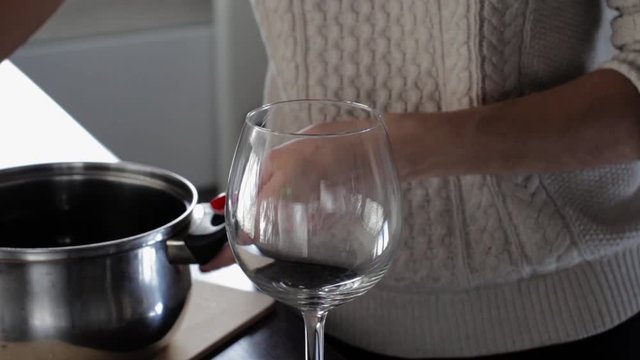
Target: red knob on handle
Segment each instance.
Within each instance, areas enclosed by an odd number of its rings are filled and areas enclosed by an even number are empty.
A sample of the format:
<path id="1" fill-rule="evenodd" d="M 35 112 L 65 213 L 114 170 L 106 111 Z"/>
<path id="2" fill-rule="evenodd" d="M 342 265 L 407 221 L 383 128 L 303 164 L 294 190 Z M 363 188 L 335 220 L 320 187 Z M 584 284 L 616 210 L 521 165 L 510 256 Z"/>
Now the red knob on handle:
<path id="1" fill-rule="evenodd" d="M 210 201 L 210 204 L 215 214 L 220 214 L 220 215 L 224 214 L 224 210 L 226 202 L 226 195 L 225 193 L 221 193 Z"/>

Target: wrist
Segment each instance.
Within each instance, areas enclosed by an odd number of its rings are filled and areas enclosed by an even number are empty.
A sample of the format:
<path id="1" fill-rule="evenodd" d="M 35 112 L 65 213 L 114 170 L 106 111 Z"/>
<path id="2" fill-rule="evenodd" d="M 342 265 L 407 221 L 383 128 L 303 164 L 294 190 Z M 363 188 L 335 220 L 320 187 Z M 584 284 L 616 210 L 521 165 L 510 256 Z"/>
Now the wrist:
<path id="1" fill-rule="evenodd" d="M 399 114 L 391 113 L 385 115 L 395 161 L 401 178 L 408 179 L 420 176 L 438 176 L 455 175 L 467 172 L 473 165 L 476 155 L 476 145 L 474 141 L 473 134 L 478 115 L 474 109 L 453 112 L 433 113 L 409 113 Z"/>

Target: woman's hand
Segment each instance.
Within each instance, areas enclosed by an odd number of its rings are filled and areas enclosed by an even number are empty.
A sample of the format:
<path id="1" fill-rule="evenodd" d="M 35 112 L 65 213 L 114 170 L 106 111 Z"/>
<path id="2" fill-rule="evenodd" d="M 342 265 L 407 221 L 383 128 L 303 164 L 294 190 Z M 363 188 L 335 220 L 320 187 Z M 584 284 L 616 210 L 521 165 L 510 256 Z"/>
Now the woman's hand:
<path id="1" fill-rule="evenodd" d="M 252 230 L 253 236 L 239 228 L 238 243 L 247 244 L 259 242 L 260 226 L 260 211 L 271 216 L 279 216 L 272 205 L 278 203 L 305 203 L 319 199 L 323 192 L 344 181 L 348 181 L 352 176 L 356 176 L 356 162 L 366 155 L 355 151 L 362 148 L 354 144 L 368 135 L 348 136 L 339 134 L 357 131 L 353 129 L 366 129 L 365 124 L 358 121 L 343 121 L 335 123 L 324 123 L 312 126 L 304 130 L 302 134 L 307 135 L 285 143 L 271 149 L 261 163 L 260 180 L 255 201 L 256 210 L 255 223 Z M 200 268 L 203 271 L 209 271 L 235 263 L 228 244 L 212 261 Z M 321 134 L 338 134 L 337 136 L 312 136 Z"/>
<path id="2" fill-rule="evenodd" d="M 311 197 L 318 197 L 323 186 L 329 185 L 347 177 L 355 171 L 355 163 L 360 155 L 354 153 L 354 147 L 348 137 L 340 137 L 328 139 L 311 137 L 292 141 L 272 149 L 264 160 L 258 193 L 258 202 L 262 202 L 275 197 L 285 198 L 289 201 L 302 201 L 307 200 Z"/>
<path id="3" fill-rule="evenodd" d="M 235 260 L 230 247 L 228 243 L 226 243 L 214 259 L 213 259 L 206 264 L 200 266 L 200 271 L 205 272 L 213 271 L 214 270 L 234 264 Z"/>

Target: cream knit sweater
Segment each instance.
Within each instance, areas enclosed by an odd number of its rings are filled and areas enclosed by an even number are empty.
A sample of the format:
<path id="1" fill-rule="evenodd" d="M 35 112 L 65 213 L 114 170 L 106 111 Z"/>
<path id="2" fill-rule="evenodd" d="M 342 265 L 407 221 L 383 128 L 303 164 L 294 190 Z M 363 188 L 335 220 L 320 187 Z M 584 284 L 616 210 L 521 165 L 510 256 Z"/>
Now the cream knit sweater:
<path id="1" fill-rule="evenodd" d="M 640 164 L 634 163 L 578 172 L 516 176 L 483 175 L 419 180 L 403 184 L 405 219 L 401 248 L 389 273 L 378 286 L 357 300 L 333 310 L 328 319 L 328 331 L 350 343 L 382 353 L 406 357 L 467 356 L 512 351 L 577 339 L 606 330 L 640 311 Z M 254 8 L 270 60 L 266 101 L 300 98 L 328 98 L 360 101 L 387 112 L 436 112 L 466 108 L 548 88 L 585 73 L 605 6 L 597 0 L 254 0 Z M 602 66 L 622 72 L 640 88 L 640 0 L 610 0 L 608 5 L 621 13 L 612 23 L 612 43 L 621 51 Z"/>

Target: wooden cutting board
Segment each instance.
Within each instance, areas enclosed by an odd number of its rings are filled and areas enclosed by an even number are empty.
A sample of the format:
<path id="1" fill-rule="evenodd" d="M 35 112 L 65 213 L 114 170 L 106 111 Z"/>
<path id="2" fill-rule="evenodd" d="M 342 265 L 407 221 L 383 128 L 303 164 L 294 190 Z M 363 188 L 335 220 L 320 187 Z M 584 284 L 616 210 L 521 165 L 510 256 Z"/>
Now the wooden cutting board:
<path id="1" fill-rule="evenodd" d="M 200 359 L 214 351 L 218 347 L 231 340 L 249 326 L 265 315 L 273 308 L 274 300 L 260 293 L 243 291 L 195 280 L 192 284 L 192 289 L 187 305 L 179 322 L 172 331 L 172 336 L 165 340 L 166 344 L 152 356 L 152 360 L 187 360 Z M 64 359 L 118 360 L 132 360 L 149 359 L 147 355 L 132 353 L 109 353 L 87 348 L 80 347 L 58 341 L 53 340 L 25 343 L 8 343 L 0 342 L 0 360 L 19 359 L 39 360 Z"/>
<path id="2" fill-rule="evenodd" d="M 176 332 L 165 349 L 157 355 L 156 360 L 185 360 L 198 359 L 214 350 L 225 343 L 272 310 L 274 304 L 274 300 L 263 294 L 256 292 L 248 292 L 195 280 L 192 286 L 191 295 L 181 322 L 177 325 Z"/>

